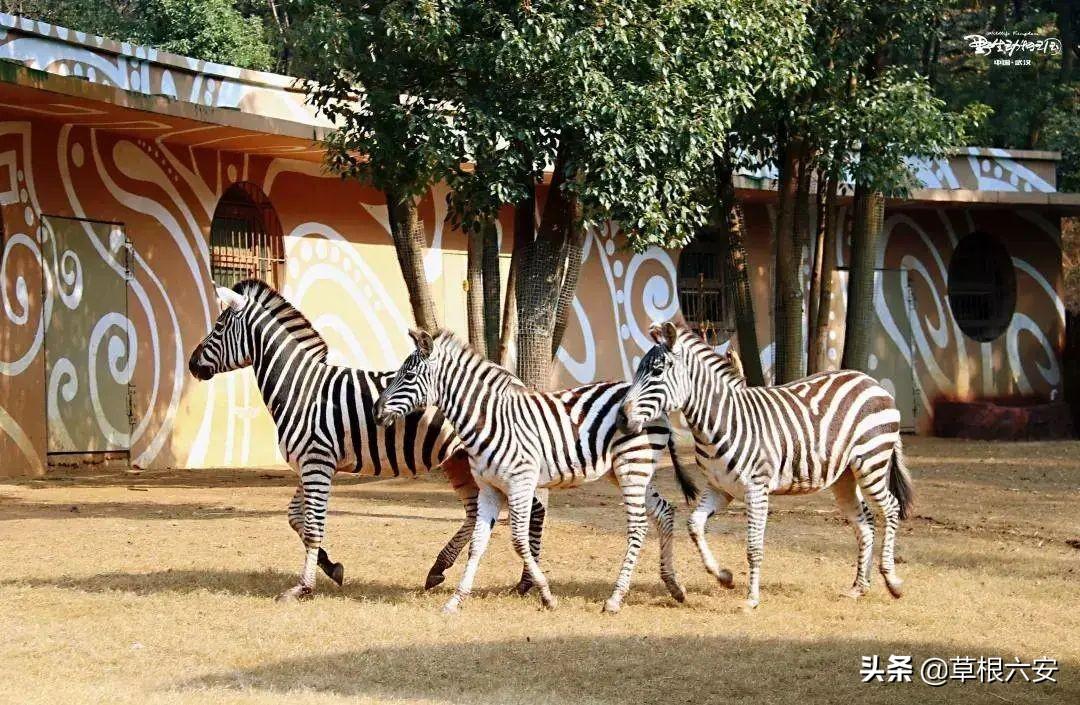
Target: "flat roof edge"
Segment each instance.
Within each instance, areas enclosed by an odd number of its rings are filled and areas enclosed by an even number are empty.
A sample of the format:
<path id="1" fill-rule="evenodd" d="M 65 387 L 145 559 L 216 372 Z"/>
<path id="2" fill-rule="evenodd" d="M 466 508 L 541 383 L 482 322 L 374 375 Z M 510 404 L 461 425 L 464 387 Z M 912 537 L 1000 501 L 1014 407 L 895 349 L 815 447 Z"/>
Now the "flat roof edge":
<path id="1" fill-rule="evenodd" d="M 93 51 L 106 53 L 202 74 L 212 77 L 225 78 L 254 85 L 261 85 L 281 90 L 303 93 L 303 89 L 297 85 L 300 79 L 285 75 L 253 69 L 247 69 L 189 57 L 130 42 L 123 42 L 10 13 L 0 13 L 0 27 L 32 35 L 51 42 L 59 41 Z"/>
<path id="2" fill-rule="evenodd" d="M 177 117 L 198 122 L 229 127 L 261 133 L 310 140 L 313 144 L 326 138 L 331 129 L 325 127 L 233 109 L 201 105 L 160 95 L 145 94 L 91 82 L 76 77 L 60 75 L 26 66 L 17 61 L 2 59 L 0 63 L 0 81 L 64 96 L 105 103 L 127 109 L 158 115 Z"/>

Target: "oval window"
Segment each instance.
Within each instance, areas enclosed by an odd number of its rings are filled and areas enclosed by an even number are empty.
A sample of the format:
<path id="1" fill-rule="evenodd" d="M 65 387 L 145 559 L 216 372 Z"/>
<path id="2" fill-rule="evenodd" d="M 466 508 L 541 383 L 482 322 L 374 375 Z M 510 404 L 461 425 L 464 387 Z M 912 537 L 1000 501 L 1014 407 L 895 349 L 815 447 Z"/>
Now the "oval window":
<path id="1" fill-rule="evenodd" d="M 961 239 L 953 253 L 948 269 L 948 298 L 952 314 L 961 330 L 968 336 L 979 342 L 989 342 L 999 337 L 1009 326 L 1016 306 L 1016 278 L 1015 269 L 1008 251 L 997 237 L 983 233 L 972 233 Z"/>

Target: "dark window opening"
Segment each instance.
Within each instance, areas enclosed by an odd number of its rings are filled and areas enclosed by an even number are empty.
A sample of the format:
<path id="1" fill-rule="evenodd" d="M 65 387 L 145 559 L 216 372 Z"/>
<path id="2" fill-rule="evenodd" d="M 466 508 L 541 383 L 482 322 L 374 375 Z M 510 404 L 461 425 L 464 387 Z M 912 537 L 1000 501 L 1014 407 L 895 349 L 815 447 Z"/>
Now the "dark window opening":
<path id="1" fill-rule="evenodd" d="M 715 234 L 702 232 L 683 249 L 679 258 L 677 283 L 681 310 L 687 326 L 709 343 L 717 345 L 729 339 L 734 329 L 725 281 L 724 252 L 723 244 Z"/>
<path id="2" fill-rule="evenodd" d="M 971 233 L 958 243 L 950 261 L 948 275 L 948 298 L 953 317 L 962 331 L 968 336 L 979 342 L 989 342 L 999 337 L 1008 328 L 1015 310 L 1016 300 L 1016 278 L 1014 266 L 1006 248 L 996 237 L 982 233 Z"/>
<path id="3" fill-rule="evenodd" d="M 212 219 L 210 238 L 211 270 L 216 285 L 229 287 L 246 278 L 257 278 L 277 288 L 282 284 L 284 262 L 283 237 L 281 226 L 271 203 L 258 186 L 248 182 L 239 182 L 228 188 L 219 202 Z"/>

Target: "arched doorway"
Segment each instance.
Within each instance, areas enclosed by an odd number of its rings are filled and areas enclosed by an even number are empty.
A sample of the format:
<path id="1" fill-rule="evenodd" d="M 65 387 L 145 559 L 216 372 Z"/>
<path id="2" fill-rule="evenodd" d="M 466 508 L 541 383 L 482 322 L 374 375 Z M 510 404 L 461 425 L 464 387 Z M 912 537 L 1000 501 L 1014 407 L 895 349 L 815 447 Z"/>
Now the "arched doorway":
<path id="1" fill-rule="evenodd" d="M 216 285 L 230 287 L 243 279 L 252 278 L 260 279 L 277 288 L 282 284 L 284 261 L 283 234 L 280 222 L 270 201 L 258 186 L 250 182 L 238 182 L 229 187 L 222 196 L 216 208 L 211 225 L 210 240 L 211 270 Z"/>

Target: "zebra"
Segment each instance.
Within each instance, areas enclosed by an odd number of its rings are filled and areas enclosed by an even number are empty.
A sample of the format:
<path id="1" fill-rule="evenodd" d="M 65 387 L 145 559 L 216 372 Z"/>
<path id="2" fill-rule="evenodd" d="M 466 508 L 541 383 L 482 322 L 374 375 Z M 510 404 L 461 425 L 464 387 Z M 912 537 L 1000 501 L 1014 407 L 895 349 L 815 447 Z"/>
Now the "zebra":
<path id="1" fill-rule="evenodd" d="M 373 404 L 393 374 L 389 372 L 371 372 L 328 364 L 328 346 L 306 318 L 267 283 L 250 278 L 230 288 L 216 287 L 223 309 L 210 333 L 192 351 L 188 369 L 195 378 L 206 381 L 214 375 L 251 366 L 266 405 L 275 422 L 281 454 L 299 475 L 299 483 L 288 507 L 288 521 L 305 546 L 305 560 L 298 585 L 278 595 L 279 601 L 293 601 L 314 594 L 316 565 L 340 586 L 344 576 L 343 564 L 333 562 L 322 547 L 332 475 L 338 470 L 374 476 L 424 473 L 440 465 L 467 512 L 464 522 L 438 555 L 425 580 L 425 590 L 440 585 L 473 531 L 477 513 L 478 488 L 469 471 L 467 453 L 440 412 L 410 415 L 398 429 L 380 429 L 374 420 Z M 547 495 L 539 492 L 534 500 L 530 545 L 538 557 Z M 532 587 L 530 575 L 525 570 L 516 590 L 523 595 Z"/>
<path id="2" fill-rule="evenodd" d="M 470 544 L 468 562 L 455 592 L 444 607 L 444 613 L 456 613 L 471 591 L 477 567 L 487 547 L 492 529 L 504 502 L 508 505 L 513 547 L 525 563 L 545 607 L 551 609 L 558 604 L 544 575 L 528 549 L 529 498 L 539 488 L 568 488 L 599 479 L 608 473 L 620 488 L 628 522 L 627 548 L 613 593 L 604 605 L 604 612 L 619 612 L 647 530 L 646 515 L 657 525 L 661 539 L 661 577 L 674 600 L 685 602 L 686 592 L 679 583 L 673 565 L 673 508 L 650 483 L 654 468 L 666 446 L 688 500 L 696 490 L 678 462 L 667 421 L 662 418 L 629 435 L 616 429 L 616 415 L 629 384 L 605 381 L 551 394 L 531 391 L 512 373 L 478 354 L 449 331 L 439 331 L 434 337 L 425 331 L 410 331 L 416 347 L 381 394 L 375 408 L 379 424 L 390 425 L 418 409 L 433 406 L 441 409 L 457 431 L 469 455 L 473 474 L 479 486 L 478 514 Z"/>
<path id="3" fill-rule="evenodd" d="M 695 438 L 697 463 L 709 481 L 689 519 L 689 532 L 709 572 L 725 587 L 733 587 L 731 571 L 719 567 L 705 540 L 706 520 L 737 496 L 745 499 L 747 518 L 748 593 L 744 609 L 753 609 L 757 604 L 769 494 L 808 494 L 831 487 L 842 513 L 855 530 L 859 548 L 855 582 L 846 595 L 857 599 L 869 589 L 876 516 L 885 523 L 879 569 L 892 596 L 902 596 L 902 582 L 895 572 L 894 545 L 899 522 L 911 513 L 913 498 L 911 479 L 904 459 L 899 430 L 900 417 L 891 394 L 869 375 L 849 370 L 822 372 L 783 386 L 748 388 L 736 353 L 720 354 L 694 334 L 669 322 L 649 329 L 656 344 L 640 361 L 620 411 L 621 424 L 631 432 L 673 411 L 681 410 Z"/>

